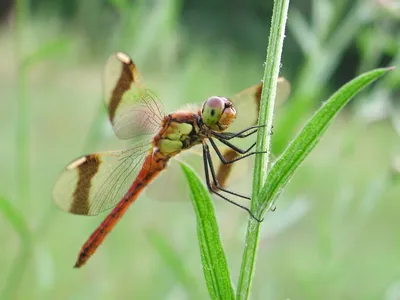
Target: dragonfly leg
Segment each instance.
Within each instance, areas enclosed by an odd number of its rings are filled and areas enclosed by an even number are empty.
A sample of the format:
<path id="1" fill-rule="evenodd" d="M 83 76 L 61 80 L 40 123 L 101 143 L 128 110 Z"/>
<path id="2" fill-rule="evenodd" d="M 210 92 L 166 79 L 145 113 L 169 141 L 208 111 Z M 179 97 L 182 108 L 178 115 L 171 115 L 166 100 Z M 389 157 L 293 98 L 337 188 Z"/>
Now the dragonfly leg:
<path id="1" fill-rule="evenodd" d="M 232 133 L 228 132 L 223 133 L 215 132 L 213 130 L 212 134 L 217 137 L 222 139 L 229 140 L 236 137 L 240 138 L 244 138 L 249 136 L 252 135 L 257 132 L 258 128 L 264 127 L 267 125 L 256 125 L 248 127 L 247 128 L 236 133 Z M 249 130 L 254 130 L 249 133 L 245 133 L 248 131 L 251 131 Z"/>
<path id="2" fill-rule="evenodd" d="M 219 141 L 227 146 L 236 152 L 240 154 L 245 154 L 249 152 L 249 151 L 255 147 L 256 143 L 255 141 L 248 149 L 244 150 L 238 147 L 227 141 L 223 140 L 219 140 Z M 209 138 L 211 143 L 216 143 L 210 138 Z"/>
<path id="3" fill-rule="evenodd" d="M 207 187 L 217 195 L 221 198 L 230 203 L 240 208 L 245 210 L 249 213 L 251 217 L 255 219 L 256 221 L 261 222 L 264 220 L 262 218 L 261 220 L 254 216 L 250 209 L 226 197 L 221 194 L 215 189 L 212 186 L 209 176 L 208 162 L 207 158 L 206 147 L 203 142 L 203 154 L 204 160 L 203 158 L 205 174 Z"/>
<path id="4" fill-rule="evenodd" d="M 229 132 L 225 132 L 221 133 L 212 131 L 212 134 L 220 139 L 229 140 L 236 137 L 237 138 L 245 138 L 254 134 L 258 131 L 258 128 L 265 127 L 267 126 L 265 125 L 259 125 L 255 126 L 251 126 L 239 132 L 235 133 Z M 271 128 L 270 135 L 274 134 L 273 133 L 273 124 Z M 255 129 L 249 133 L 244 133 L 247 131 L 252 130 L 250 129 Z"/>
<path id="5" fill-rule="evenodd" d="M 248 133 L 243 134 L 239 134 L 239 135 L 235 133 L 228 132 L 220 133 L 216 133 L 220 135 L 219 139 L 220 138 L 224 139 L 229 140 L 233 138 L 245 138 L 254 134 L 258 131 L 258 129 L 254 129 L 254 130 Z"/>
<path id="6" fill-rule="evenodd" d="M 211 144 L 215 151 L 217 155 L 223 164 L 230 164 L 232 163 L 256 154 L 266 153 L 266 151 L 255 151 L 238 157 L 231 160 L 226 160 L 222 154 L 213 140 L 209 139 Z"/>
<path id="7" fill-rule="evenodd" d="M 247 200 L 251 200 L 251 198 L 243 195 L 226 189 L 220 186 L 219 182 L 218 182 L 214 167 L 210 153 L 208 145 L 205 142 L 203 145 L 204 152 L 203 150 L 204 155 L 204 159 L 206 159 L 211 172 L 211 174 L 214 186 L 215 189 L 220 190 L 229 194 L 235 195 L 236 196 Z M 213 188 L 212 191 L 214 192 Z"/>

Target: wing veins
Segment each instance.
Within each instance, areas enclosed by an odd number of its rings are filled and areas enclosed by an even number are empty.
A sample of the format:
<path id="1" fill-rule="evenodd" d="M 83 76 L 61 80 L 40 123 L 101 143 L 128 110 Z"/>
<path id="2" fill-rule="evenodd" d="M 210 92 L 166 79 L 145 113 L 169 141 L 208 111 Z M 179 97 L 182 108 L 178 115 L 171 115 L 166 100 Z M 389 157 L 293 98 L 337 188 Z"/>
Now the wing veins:
<path id="1" fill-rule="evenodd" d="M 97 214 L 114 206 L 120 200 L 118 195 L 127 182 L 127 180 L 135 180 L 131 177 L 132 173 L 137 172 L 140 164 L 144 161 L 145 154 L 149 151 L 151 143 L 147 143 L 138 147 L 137 147 L 126 150 L 120 153 L 118 165 L 112 170 L 104 181 L 102 181 L 102 185 L 95 195 L 89 207 L 92 214 Z M 130 159 L 130 163 L 126 162 Z M 130 153 L 127 156 L 126 153 Z"/>

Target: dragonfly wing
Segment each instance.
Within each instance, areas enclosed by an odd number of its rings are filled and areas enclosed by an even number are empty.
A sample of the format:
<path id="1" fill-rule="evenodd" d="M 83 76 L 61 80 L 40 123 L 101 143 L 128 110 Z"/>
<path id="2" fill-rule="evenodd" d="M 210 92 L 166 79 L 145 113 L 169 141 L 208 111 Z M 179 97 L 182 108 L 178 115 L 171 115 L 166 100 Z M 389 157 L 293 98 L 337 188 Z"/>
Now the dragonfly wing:
<path id="1" fill-rule="evenodd" d="M 113 126 L 114 131 L 117 136 L 122 139 L 129 139 L 138 136 L 156 133 L 161 126 L 164 115 L 163 112 L 163 107 L 161 103 L 151 91 L 147 89 L 136 66 L 128 55 L 118 52 L 109 58 L 104 71 L 104 96 L 109 118 Z"/>
<path id="2" fill-rule="evenodd" d="M 190 193 L 188 184 L 183 173 L 180 165 L 181 157 L 184 153 L 181 153 L 177 158 L 173 158 L 169 161 L 167 170 L 159 175 L 157 177 L 151 184 L 150 182 L 150 186 L 145 192 L 147 197 L 151 198 L 150 199 L 164 202 L 173 201 L 171 202 L 177 201 L 188 200 Z"/>
<path id="3" fill-rule="evenodd" d="M 228 128 L 230 132 L 236 132 L 257 124 L 259 110 L 260 106 L 262 86 L 262 83 L 252 86 L 237 94 L 232 97 L 229 97 L 229 99 L 233 104 L 237 112 L 236 118 L 232 125 Z M 275 103 L 275 106 L 278 107 L 282 105 L 286 100 L 290 93 L 290 84 L 284 77 L 279 77 L 278 79 Z"/>
<path id="4" fill-rule="evenodd" d="M 151 142 L 140 142 L 133 147 L 127 150 L 113 151 L 90 154 L 79 158 L 67 165 L 57 181 L 53 190 L 53 200 L 60 208 L 71 213 L 83 215 L 96 215 L 115 206 L 121 199 L 127 191 L 137 176 L 142 167 L 145 158 L 151 148 Z"/>
<path id="5" fill-rule="evenodd" d="M 278 79 L 277 86 L 277 90 L 275 102 L 276 102 L 276 106 L 279 107 L 286 101 L 289 96 L 291 91 L 291 87 L 289 81 L 287 80 L 283 77 L 279 77 Z M 261 99 L 261 93 L 260 95 L 260 101 Z"/>

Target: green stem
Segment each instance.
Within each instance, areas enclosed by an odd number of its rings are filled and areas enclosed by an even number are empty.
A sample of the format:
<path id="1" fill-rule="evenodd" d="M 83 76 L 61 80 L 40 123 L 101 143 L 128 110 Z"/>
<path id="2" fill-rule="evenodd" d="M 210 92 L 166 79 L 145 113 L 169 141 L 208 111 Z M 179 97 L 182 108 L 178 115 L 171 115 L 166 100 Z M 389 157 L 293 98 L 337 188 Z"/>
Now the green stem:
<path id="1" fill-rule="evenodd" d="M 26 19 L 27 21 L 28 9 L 28 4 L 26 0 L 16 0 L 16 9 L 15 26 L 16 30 L 15 39 L 15 51 L 17 59 L 17 120 L 16 126 L 17 130 L 17 139 L 16 143 L 17 151 L 17 159 L 16 163 L 17 167 L 17 182 L 19 194 L 18 196 L 20 200 L 24 199 L 26 201 L 29 194 L 29 106 L 26 89 L 27 81 L 26 67 L 24 63 L 22 40 L 23 40 L 23 30 Z"/>
<path id="2" fill-rule="evenodd" d="M 275 100 L 277 81 L 279 73 L 284 36 L 289 4 L 289 0 L 275 0 L 274 5 L 264 73 L 263 84 L 258 124 L 262 125 L 266 124 L 266 127 L 261 127 L 258 132 L 257 141 L 257 149 L 267 150 L 265 154 L 257 155 L 255 162 L 251 209 L 256 216 L 260 217 L 261 213 L 260 206 L 262 199 L 258 199 L 258 195 L 265 182 L 267 175 L 270 150 L 270 143 Z M 238 285 L 237 294 L 237 299 L 248 299 L 255 268 L 255 262 L 259 239 L 260 223 L 253 218 L 249 217 L 244 251 Z"/>
<path id="3" fill-rule="evenodd" d="M 274 0 L 274 6 L 270 34 L 265 65 L 263 81 L 263 85 L 258 124 L 261 125 L 266 125 L 266 127 L 261 127 L 257 136 L 257 150 L 266 152 L 267 153 L 258 155 L 255 160 L 255 164 L 253 186 L 252 194 L 255 201 L 252 202 L 252 208 L 257 208 L 257 198 L 255 197 L 259 192 L 264 183 L 266 178 L 270 151 L 270 145 L 272 125 L 276 93 L 276 89 L 280 66 L 284 35 L 288 9 L 289 0 Z"/>
<path id="4" fill-rule="evenodd" d="M 243 252 L 241 268 L 239 278 L 238 286 L 236 296 L 237 299 L 249 299 L 251 285 L 254 274 L 255 262 L 258 246 L 260 227 L 260 223 L 252 218 L 250 218 L 248 222 L 244 252 Z"/>

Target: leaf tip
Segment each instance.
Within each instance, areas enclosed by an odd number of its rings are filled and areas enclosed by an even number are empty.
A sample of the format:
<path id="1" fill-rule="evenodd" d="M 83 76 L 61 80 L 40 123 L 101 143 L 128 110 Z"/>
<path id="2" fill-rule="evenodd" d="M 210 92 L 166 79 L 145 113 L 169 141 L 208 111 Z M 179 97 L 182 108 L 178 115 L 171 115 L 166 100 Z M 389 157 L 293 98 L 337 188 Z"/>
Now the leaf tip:
<path id="1" fill-rule="evenodd" d="M 184 173 L 187 174 L 188 170 L 189 167 L 183 162 L 181 161 L 179 161 L 180 166 Z"/>
<path id="2" fill-rule="evenodd" d="M 388 72 L 392 71 L 396 69 L 396 66 L 389 66 L 391 67 L 387 67 L 386 69 Z"/>

